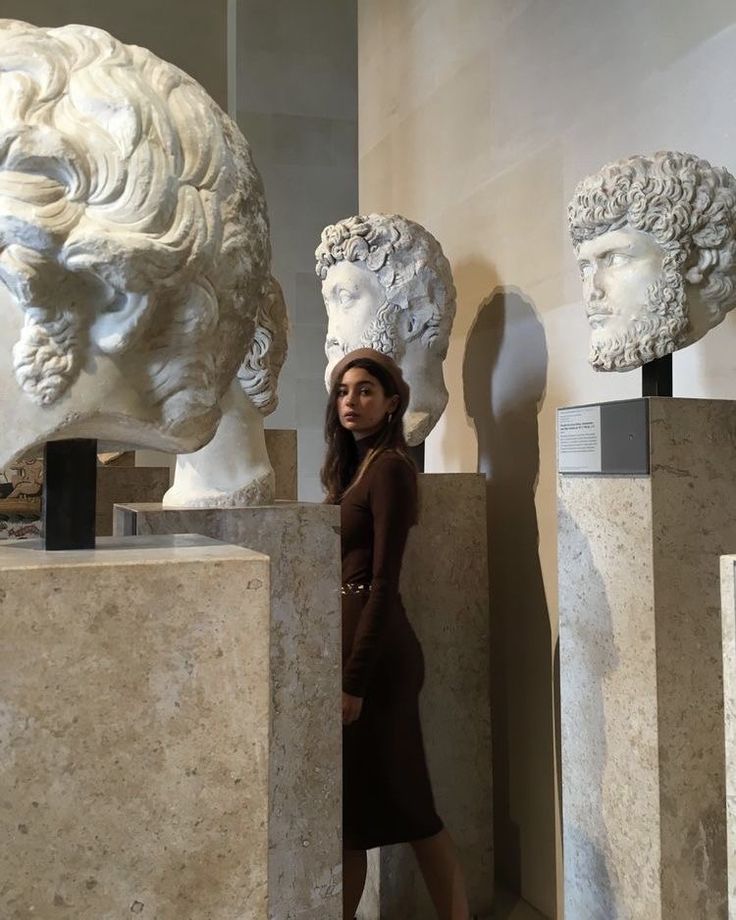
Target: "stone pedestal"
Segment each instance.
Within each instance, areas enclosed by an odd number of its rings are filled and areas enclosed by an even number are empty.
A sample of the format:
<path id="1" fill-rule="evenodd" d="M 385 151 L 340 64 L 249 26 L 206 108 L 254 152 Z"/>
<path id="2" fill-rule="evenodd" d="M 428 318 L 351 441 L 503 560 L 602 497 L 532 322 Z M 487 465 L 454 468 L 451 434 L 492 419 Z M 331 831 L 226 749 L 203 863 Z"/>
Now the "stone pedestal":
<path id="1" fill-rule="evenodd" d="M 559 480 L 559 568 L 563 834 L 566 920 L 609 920 L 614 919 L 681 920 L 726 918 L 726 811 L 722 663 L 718 557 L 736 545 L 736 402 L 656 398 L 649 400 L 649 475 L 562 475 Z"/>
<path id="2" fill-rule="evenodd" d="M 274 471 L 275 481 L 275 489 L 274 494 L 276 500 L 296 501 L 298 497 L 298 450 L 297 431 L 293 429 L 272 429 L 266 428 L 264 433 L 268 456 Z"/>
<path id="3" fill-rule="evenodd" d="M 266 553 L 271 559 L 271 607 L 270 642 L 272 710 L 269 793 L 269 920 L 341 920 L 341 849 L 340 594 L 339 508 L 325 505 L 278 503 L 272 506 L 225 509 L 164 509 L 159 505 L 133 505 L 116 507 L 115 533 L 161 534 L 168 533 L 199 533 Z"/>
<path id="4" fill-rule="evenodd" d="M 728 918 L 736 917 L 736 556 L 730 555 L 721 557 L 722 626 L 725 734 L 726 766 L 727 823 L 728 876 Z"/>
<path id="5" fill-rule="evenodd" d="M 97 550 L 47 553 L 35 542 L 5 543 L 0 549 L 0 915 L 7 920 L 57 920 L 65 915 L 80 920 L 136 916 L 173 920 L 265 920 L 268 889 L 269 625 L 269 560 L 263 555 L 197 537 L 154 540 L 102 540 Z"/>
<path id="6" fill-rule="evenodd" d="M 419 524 L 411 531 L 402 572 L 402 594 L 407 612 L 421 642 L 426 662 L 426 681 L 421 698 L 422 727 L 438 812 L 455 840 L 466 876 L 473 915 L 482 918 L 490 916 L 493 886 L 492 793 L 490 702 L 489 594 L 487 555 L 485 478 L 478 474 L 425 474 L 420 476 L 421 510 Z M 358 914 L 359 920 L 425 920 L 435 915 L 409 846 L 403 845 L 370 852 L 367 889 Z"/>

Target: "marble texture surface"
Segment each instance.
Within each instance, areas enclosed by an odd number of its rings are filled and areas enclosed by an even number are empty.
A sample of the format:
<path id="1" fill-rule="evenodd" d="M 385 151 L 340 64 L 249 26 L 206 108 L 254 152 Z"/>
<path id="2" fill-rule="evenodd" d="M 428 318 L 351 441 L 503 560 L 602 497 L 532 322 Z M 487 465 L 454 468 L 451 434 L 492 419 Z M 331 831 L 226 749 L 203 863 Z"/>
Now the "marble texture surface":
<path id="1" fill-rule="evenodd" d="M 561 476 L 559 482 L 560 669 L 561 675 L 563 818 L 566 917 L 577 918 L 645 917 L 649 920 L 726 918 L 726 801 L 724 747 L 722 656 L 718 556 L 736 545 L 736 402 L 702 400 L 650 399 L 651 474 L 647 477 Z"/>
<path id="2" fill-rule="evenodd" d="M 268 830 L 269 848 L 269 920 L 341 920 L 341 843 L 340 604 L 339 508 L 325 505 L 281 503 L 272 506 L 226 509 L 170 509 L 155 505 L 119 506 L 116 510 L 116 533 L 135 527 L 138 534 L 197 533 L 266 553 L 271 559 L 271 619 L 266 628 L 270 639 L 271 685 L 271 723 Z"/>
<path id="3" fill-rule="evenodd" d="M 298 497 L 298 445 L 296 429 L 271 429 L 265 428 L 265 437 L 266 447 L 275 478 L 275 500 L 296 501 Z"/>
<path id="4" fill-rule="evenodd" d="M 727 832 L 728 867 L 728 902 L 729 918 L 736 917 L 736 555 L 721 556 L 721 611 L 723 654 L 725 750 L 726 760 Z"/>
<path id="5" fill-rule="evenodd" d="M 194 451 L 210 440 L 220 419 L 219 403 L 248 352 L 265 352 L 260 317 L 273 285 L 268 217 L 263 186 L 248 144 L 235 124 L 191 77 L 142 47 L 123 44 L 102 29 L 74 24 L 52 30 L 5 18 L 0 21 L 0 55 L 7 64 L 0 73 L 0 98 L 14 101 L 0 106 L 0 130 L 9 141 L 0 151 L 2 235 L 0 309 L 6 332 L 0 344 L 4 392 L 10 394 L 0 407 L 0 469 L 51 438 L 92 438 L 180 453 Z"/>
<path id="6" fill-rule="evenodd" d="M 472 913 L 480 919 L 490 915 L 494 884 L 493 873 L 489 607 L 486 525 L 486 488 L 484 476 L 476 474 L 426 474 L 420 476 L 421 510 L 419 524 L 411 531 L 402 572 L 402 594 L 409 617 L 422 644 L 426 665 L 426 680 L 420 701 L 424 739 L 438 812 L 455 840 L 468 884 Z M 410 848 L 404 845 L 372 852 L 366 893 L 358 913 L 359 920 L 424 920 L 435 915 Z"/>
<path id="7" fill-rule="evenodd" d="M 103 539 L 95 551 L 47 553 L 33 540 L 0 546 L 0 836 L 0 915 L 7 920 L 52 920 L 64 916 L 87 920 L 136 916 L 175 920 L 265 920 L 268 864 L 267 809 L 269 738 L 269 561 L 264 555 L 197 537 L 123 540 Z"/>

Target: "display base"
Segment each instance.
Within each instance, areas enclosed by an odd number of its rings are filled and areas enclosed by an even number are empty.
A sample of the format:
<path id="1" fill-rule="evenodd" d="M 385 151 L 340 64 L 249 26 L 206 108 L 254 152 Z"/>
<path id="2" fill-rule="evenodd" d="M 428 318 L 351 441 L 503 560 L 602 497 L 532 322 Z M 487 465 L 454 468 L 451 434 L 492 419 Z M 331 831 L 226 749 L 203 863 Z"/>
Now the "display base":
<path id="1" fill-rule="evenodd" d="M 294 429 L 272 429 L 266 428 L 264 432 L 267 452 L 274 472 L 275 481 L 274 486 L 274 495 L 276 500 L 296 501 L 298 497 L 298 432 Z"/>
<path id="2" fill-rule="evenodd" d="M 194 537 L 121 540 L 101 538 L 95 550 L 47 552 L 34 540 L 0 545 L 0 804 L 0 916 L 48 920 L 66 914 L 80 920 L 130 916 L 224 920 L 241 917 L 265 920 L 268 889 L 269 691 L 269 560 L 260 554 Z"/>
<path id="3" fill-rule="evenodd" d="M 116 533 L 160 534 L 179 532 L 198 533 L 265 553 L 271 560 L 271 595 L 270 656 L 272 696 L 272 723 L 270 745 L 269 852 L 269 920 L 342 920 L 341 880 L 341 681 L 339 508 L 330 505 L 279 503 L 272 506 L 220 509 L 174 509 L 155 504 L 116 506 L 114 524 Z"/>
<path id="4" fill-rule="evenodd" d="M 565 917 L 593 920 L 623 917 L 671 920 L 726 917 L 726 815 L 721 628 L 719 616 L 719 556 L 736 545 L 736 402 L 653 398 L 649 400 L 650 473 L 642 476 L 561 475 L 559 479 L 559 578 L 563 833 Z"/>

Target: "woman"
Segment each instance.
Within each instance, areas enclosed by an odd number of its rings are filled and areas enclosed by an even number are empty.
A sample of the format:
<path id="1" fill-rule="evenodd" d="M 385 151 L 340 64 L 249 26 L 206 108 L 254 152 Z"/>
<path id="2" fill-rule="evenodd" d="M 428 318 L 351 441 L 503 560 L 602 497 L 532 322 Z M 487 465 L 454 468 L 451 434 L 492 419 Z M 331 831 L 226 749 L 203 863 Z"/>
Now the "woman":
<path id="1" fill-rule="evenodd" d="M 326 421 L 327 458 L 321 474 L 328 502 L 341 503 L 342 543 L 343 688 L 342 711 L 344 728 L 343 767 L 344 796 L 343 917 L 353 918 L 366 881 L 366 849 L 403 842 L 411 843 L 440 920 L 467 920 L 469 915 L 462 874 L 449 836 L 435 810 L 425 759 L 419 718 L 418 697 L 425 673 L 421 648 L 404 610 L 399 593 L 401 565 L 408 532 L 417 519 L 417 474 L 404 440 L 402 418 L 409 401 L 409 389 L 393 359 L 371 349 L 360 349 L 347 354 L 334 368 Z"/>

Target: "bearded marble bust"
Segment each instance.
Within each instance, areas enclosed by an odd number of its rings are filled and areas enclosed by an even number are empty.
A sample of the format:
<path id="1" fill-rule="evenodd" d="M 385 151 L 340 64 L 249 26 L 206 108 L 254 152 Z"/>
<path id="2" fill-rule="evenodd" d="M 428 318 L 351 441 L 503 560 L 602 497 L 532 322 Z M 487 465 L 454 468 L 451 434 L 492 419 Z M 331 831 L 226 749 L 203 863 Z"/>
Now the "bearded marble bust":
<path id="1" fill-rule="evenodd" d="M 0 350 L 0 469 L 48 439 L 85 437 L 175 452 L 193 451 L 212 438 L 221 415 L 221 402 L 253 341 L 257 311 L 272 289 L 268 220 L 262 185 L 247 143 L 235 125 L 193 79 L 143 48 L 124 45 L 99 29 L 81 26 L 47 29 L 0 19 L 0 306 L 5 332 Z"/>
<path id="2" fill-rule="evenodd" d="M 411 390 L 410 403 L 403 419 L 408 444 L 414 446 L 422 443 L 439 419 L 447 404 L 448 395 L 443 376 L 443 367 L 456 308 L 455 289 L 449 264 L 438 241 L 423 226 L 398 215 L 371 214 L 350 217 L 324 229 L 315 253 L 317 274 L 322 283 L 322 293 L 328 315 L 325 382 L 328 389 L 332 371 L 344 354 L 357 348 L 368 347 L 391 356 L 400 367 Z"/>
<path id="3" fill-rule="evenodd" d="M 592 332 L 589 361 L 598 371 L 628 371 L 694 343 L 720 322 L 736 303 L 736 179 L 725 169 L 711 166 L 707 161 L 690 154 L 666 151 L 649 156 L 634 156 L 608 165 L 579 183 L 568 208 L 569 227 L 581 273 L 585 306 Z"/>

